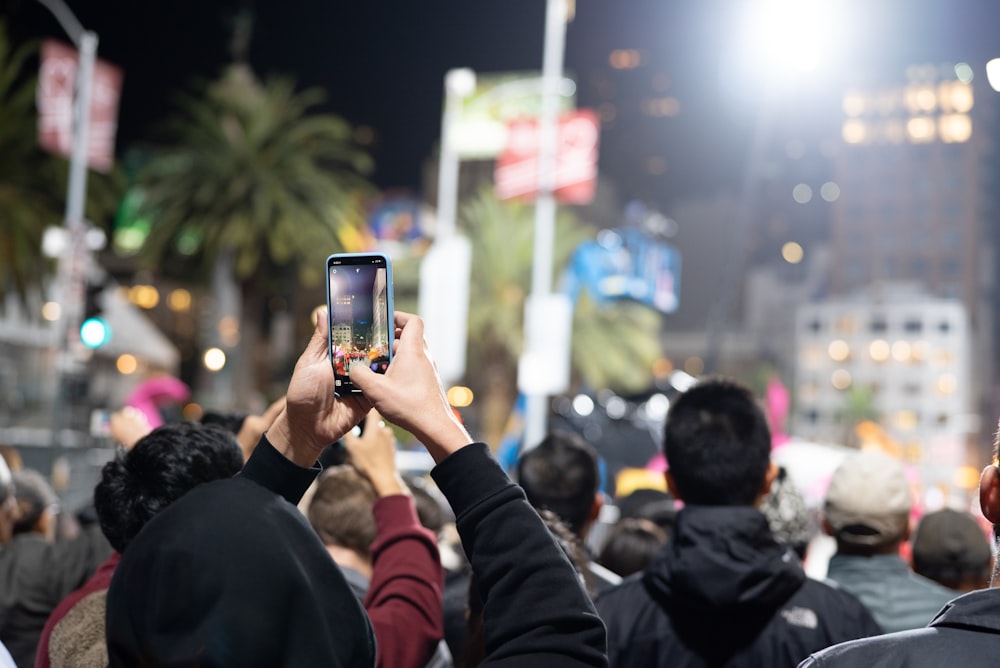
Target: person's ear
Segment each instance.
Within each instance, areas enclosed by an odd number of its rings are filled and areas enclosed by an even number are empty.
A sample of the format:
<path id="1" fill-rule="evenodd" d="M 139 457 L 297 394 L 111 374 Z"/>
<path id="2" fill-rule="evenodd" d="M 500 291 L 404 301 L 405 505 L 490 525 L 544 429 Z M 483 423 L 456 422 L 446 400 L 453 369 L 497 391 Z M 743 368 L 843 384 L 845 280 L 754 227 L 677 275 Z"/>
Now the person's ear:
<path id="1" fill-rule="evenodd" d="M 675 500 L 679 501 L 683 501 L 681 494 L 680 494 L 673 476 L 669 470 L 664 473 L 668 490 Z"/>
<path id="2" fill-rule="evenodd" d="M 597 520 L 604 504 L 604 498 L 602 493 L 598 492 L 594 497 L 588 517 L 588 524 L 592 523 Z"/>
<path id="3" fill-rule="evenodd" d="M 763 484 L 759 493 L 759 498 L 762 498 L 768 495 L 774 482 L 777 478 L 780 470 L 778 465 L 773 462 L 769 462 L 769 464 L 765 476 Z"/>
<path id="4" fill-rule="evenodd" d="M 1000 467 L 992 464 L 985 467 L 981 475 L 979 490 L 980 504 L 983 514 L 992 524 L 1000 524 Z"/>

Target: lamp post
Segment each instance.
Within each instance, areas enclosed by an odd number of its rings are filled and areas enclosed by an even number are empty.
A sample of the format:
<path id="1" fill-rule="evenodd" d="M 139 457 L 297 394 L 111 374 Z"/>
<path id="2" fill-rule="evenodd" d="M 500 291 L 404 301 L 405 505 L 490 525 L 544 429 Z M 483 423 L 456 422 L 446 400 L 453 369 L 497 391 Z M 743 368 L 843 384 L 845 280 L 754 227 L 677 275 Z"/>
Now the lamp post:
<path id="1" fill-rule="evenodd" d="M 60 401 L 67 375 L 79 371 L 79 363 L 70 350 L 69 341 L 74 328 L 79 326 L 82 313 L 83 285 L 90 257 L 86 242 L 87 225 L 84 220 L 87 180 L 87 156 L 93 72 L 99 38 L 94 32 L 85 30 L 67 5 L 61 0 L 38 0 L 53 14 L 79 51 L 73 110 L 72 139 L 64 223 L 67 242 L 58 264 L 59 275 L 57 284 L 62 292 L 62 313 L 56 328 L 56 343 L 57 356 L 54 373 L 53 417 L 52 426 L 53 461 L 58 461 L 61 446 L 60 429 L 65 417 Z"/>
<path id="2" fill-rule="evenodd" d="M 535 205 L 535 223 L 531 291 L 525 304 L 525 350 L 519 362 L 518 387 L 526 396 L 523 449 L 532 448 L 543 439 L 547 426 L 548 397 L 568 383 L 569 337 L 572 309 L 567 296 L 552 294 L 553 255 L 556 208 L 555 196 L 560 88 L 563 72 L 566 26 L 568 8 L 567 0 L 548 0 L 543 58 L 541 111 L 539 123 L 538 192 Z"/>

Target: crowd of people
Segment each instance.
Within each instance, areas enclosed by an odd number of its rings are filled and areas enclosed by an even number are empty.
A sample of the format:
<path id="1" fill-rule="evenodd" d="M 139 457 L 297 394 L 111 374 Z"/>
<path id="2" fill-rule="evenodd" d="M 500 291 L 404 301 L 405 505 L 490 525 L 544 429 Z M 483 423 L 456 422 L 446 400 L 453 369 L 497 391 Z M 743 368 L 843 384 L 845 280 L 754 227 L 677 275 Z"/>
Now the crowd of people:
<path id="1" fill-rule="evenodd" d="M 808 576 L 802 562 L 809 558 L 809 512 L 785 471 L 773 463 L 769 424 L 752 391 L 728 378 L 704 378 L 672 402 L 661 443 L 668 465 L 662 489 L 640 489 L 620 498 L 606 498 L 596 449 L 578 435 L 556 430 L 522 453 L 509 475 L 495 460 L 488 444 L 475 441 L 448 404 L 416 316 L 396 313 L 393 361 L 382 375 L 361 364 L 350 371 L 362 394 L 337 398 L 327 346 L 327 318 L 321 317 L 294 370 L 285 395 L 260 415 L 206 415 L 200 422 L 169 422 L 153 429 L 136 411 L 117 411 L 111 427 L 120 448 L 95 487 L 92 506 L 66 513 L 46 479 L 10 458 L 0 460 L 0 668 L 139 666 L 359 666 L 459 668 L 470 666 L 773 666 L 990 666 L 1000 627 L 1000 590 L 990 588 L 994 552 L 983 526 L 969 513 L 946 508 L 914 520 L 909 481 L 899 461 L 878 452 L 860 451 L 846 457 L 830 478 L 820 525 L 836 544 L 825 581 Z M 409 433 L 426 448 L 436 464 L 427 478 L 406 477 L 396 468 L 396 436 L 391 424 Z M 980 478 L 981 510 L 987 521 L 1000 525 L 1000 468 L 991 464 Z M 613 526 L 594 531 L 609 502 L 619 510 Z"/>

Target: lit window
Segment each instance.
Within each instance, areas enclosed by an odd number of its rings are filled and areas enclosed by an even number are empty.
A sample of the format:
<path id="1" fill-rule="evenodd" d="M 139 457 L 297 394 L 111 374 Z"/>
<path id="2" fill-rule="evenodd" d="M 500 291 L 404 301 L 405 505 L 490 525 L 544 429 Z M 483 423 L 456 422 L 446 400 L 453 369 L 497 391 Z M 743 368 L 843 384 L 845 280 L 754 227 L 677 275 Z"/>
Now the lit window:
<path id="1" fill-rule="evenodd" d="M 852 119 L 844 122 L 842 129 L 842 136 L 844 141 L 849 144 L 860 144 L 866 141 L 868 134 L 868 128 L 864 122 L 856 119 Z"/>
<path id="2" fill-rule="evenodd" d="M 846 369 L 836 369 L 831 376 L 831 383 L 836 390 L 845 390 L 851 386 L 852 380 L 851 375 Z"/>
<path id="3" fill-rule="evenodd" d="M 912 143 L 928 143 L 934 140 L 936 133 L 935 123 L 933 119 L 925 116 L 910 118 L 906 125 L 907 135 Z"/>
<path id="4" fill-rule="evenodd" d="M 942 141 L 946 143 L 961 143 L 969 140 L 972 133 L 972 122 L 970 117 L 965 114 L 948 114 L 940 117 L 939 122 L 939 132 Z"/>
<path id="5" fill-rule="evenodd" d="M 840 362 L 846 361 L 850 356 L 850 348 L 847 342 L 842 339 L 838 339 L 831 342 L 828 347 L 828 353 L 831 359 Z"/>
<path id="6" fill-rule="evenodd" d="M 887 341 L 881 339 L 877 339 L 872 341 L 869 347 L 869 353 L 872 359 L 877 362 L 884 362 L 889 358 L 890 352 L 890 347 Z"/>

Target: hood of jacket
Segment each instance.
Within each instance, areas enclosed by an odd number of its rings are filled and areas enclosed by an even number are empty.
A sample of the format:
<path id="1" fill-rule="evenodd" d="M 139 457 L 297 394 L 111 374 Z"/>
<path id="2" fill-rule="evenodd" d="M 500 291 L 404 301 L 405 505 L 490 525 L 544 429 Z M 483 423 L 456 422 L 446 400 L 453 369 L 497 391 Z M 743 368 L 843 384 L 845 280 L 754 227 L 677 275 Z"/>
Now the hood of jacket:
<path id="1" fill-rule="evenodd" d="M 751 506 L 687 506 L 678 513 L 675 531 L 669 543 L 649 567 L 643 577 L 644 586 L 659 606 L 678 612 L 678 617 L 735 621 L 741 618 L 768 618 L 801 587 L 806 578 L 799 559 L 792 550 L 776 543 L 763 514 Z"/>

